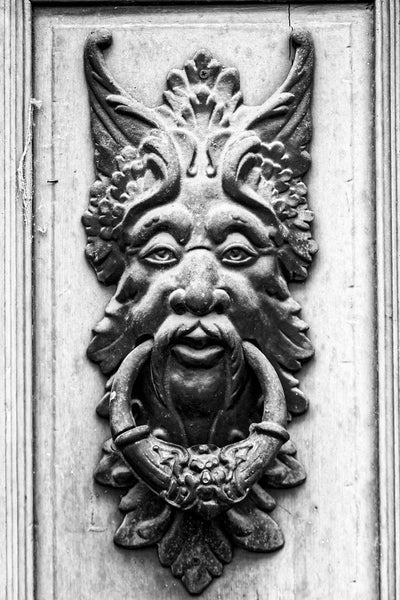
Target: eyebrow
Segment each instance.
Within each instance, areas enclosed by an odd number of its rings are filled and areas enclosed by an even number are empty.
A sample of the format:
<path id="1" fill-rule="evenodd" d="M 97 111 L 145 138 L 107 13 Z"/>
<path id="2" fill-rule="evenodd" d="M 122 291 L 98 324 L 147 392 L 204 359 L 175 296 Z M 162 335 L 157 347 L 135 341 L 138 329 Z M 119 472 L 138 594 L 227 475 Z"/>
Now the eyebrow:
<path id="1" fill-rule="evenodd" d="M 126 240 L 129 245 L 138 246 L 145 244 L 148 240 L 156 234 L 162 231 L 166 231 L 172 235 L 178 243 L 185 244 L 188 240 L 192 227 L 192 223 L 189 212 L 181 207 L 175 207 L 167 206 L 160 209 L 156 209 L 140 218 L 132 228 L 128 228 L 126 235 Z"/>
<path id="2" fill-rule="evenodd" d="M 242 233 L 257 246 L 264 247 L 271 243 L 270 234 L 273 230 L 272 225 L 265 225 L 259 218 L 245 210 L 241 210 L 229 207 L 229 208 L 212 211 L 207 218 L 206 227 L 208 233 L 216 243 L 220 243 L 225 240 L 228 234 L 234 232 Z"/>

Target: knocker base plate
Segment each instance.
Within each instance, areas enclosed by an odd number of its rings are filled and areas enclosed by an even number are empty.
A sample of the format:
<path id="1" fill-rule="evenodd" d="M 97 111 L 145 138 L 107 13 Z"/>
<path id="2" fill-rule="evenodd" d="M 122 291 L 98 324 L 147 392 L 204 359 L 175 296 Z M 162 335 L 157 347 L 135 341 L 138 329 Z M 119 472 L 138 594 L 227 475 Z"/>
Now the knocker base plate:
<path id="1" fill-rule="evenodd" d="M 309 227 L 314 216 L 308 207 L 304 178 L 311 162 L 307 148 L 311 138 L 311 94 L 314 50 L 309 32 L 297 29 L 290 35 L 295 59 L 284 84 L 261 106 L 245 105 L 237 69 L 225 66 L 202 48 L 180 69 L 169 72 L 162 105 L 150 109 L 122 89 L 108 71 L 103 53 L 112 45 L 112 33 L 104 28 L 90 34 L 85 45 L 84 65 L 89 94 L 97 179 L 91 188 L 89 208 L 82 219 L 88 238 L 86 256 L 103 284 L 117 283 L 116 292 L 87 352 L 111 378 L 99 411 L 110 419 L 114 459 L 125 465 L 139 481 L 130 491 L 135 502 L 115 536 L 118 544 L 133 547 L 158 543 L 160 562 L 170 568 L 191 593 L 200 593 L 231 559 L 233 544 L 255 551 L 271 551 L 283 546 L 283 532 L 268 514 L 275 505 L 267 490 L 275 484 L 284 487 L 301 483 L 306 478 L 292 445 L 281 447 L 289 438 L 286 428 L 288 417 L 304 413 L 308 405 L 293 374 L 313 353 L 306 325 L 299 317 L 300 308 L 290 296 L 289 281 L 303 281 L 317 248 Z M 101 483 L 102 468 L 95 474 Z"/>

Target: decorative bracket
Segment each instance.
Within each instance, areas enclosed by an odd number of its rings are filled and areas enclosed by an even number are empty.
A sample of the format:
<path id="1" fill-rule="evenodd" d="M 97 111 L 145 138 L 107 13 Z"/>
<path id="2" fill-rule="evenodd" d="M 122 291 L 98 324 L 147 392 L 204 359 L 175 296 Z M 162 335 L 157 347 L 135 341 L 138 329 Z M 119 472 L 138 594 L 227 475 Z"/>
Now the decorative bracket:
<path id="1" fill-rule="evenodd" d="M 109 378 L 104 396 L 97 408 L 99 415 L 109 419 L 112 439 L 107 441 L 94 476 L 99 483 L 127 489 L 119 507 L 125 516 L 113 539 L 120 547 L 135 548 L 157 544 L 161 564 L 168 566 L 192 594 L 200 593 L 231 559 L 234 545 L 261 553 L 279 549 L 285 542 L 280 528 L 270 515 L 276 505 L 270 489 L 293 487 L 305 481 L 305 471 L 296 458 L 296 448 L 289 438 L 286 422 L 307 410 L 307 401 L 294 374 L 313 354 L 305 323 L 299 317 L 300 308 L 289 293 L 288 282 L 304 280 L 317 248 L 309 230 L 313 215 L 307 205 L 307 189 L 303 179 L 310 166 L 311 102 L 313 47 L 310 33 L 296 29 L 290 38 L 295 51 L 292 67 L 282 86 L 261 106 L 244 105 L 237 69 L 225 67 L 206 50 L 199 50 L 183 69 L 170 71 L 161 107 L 147 108 L 118 86 L 107 69 L 102 52 L 113 43 L 110 31 L 100 30 L 90 34 L 85 47 L 84 64 L 89 93 L 97 178 L 90 191 L 90 205 L 82 219 L 88 236 L 86 254 L 100 282 L 117 287 L 88 348 L 88 355 Z"/>

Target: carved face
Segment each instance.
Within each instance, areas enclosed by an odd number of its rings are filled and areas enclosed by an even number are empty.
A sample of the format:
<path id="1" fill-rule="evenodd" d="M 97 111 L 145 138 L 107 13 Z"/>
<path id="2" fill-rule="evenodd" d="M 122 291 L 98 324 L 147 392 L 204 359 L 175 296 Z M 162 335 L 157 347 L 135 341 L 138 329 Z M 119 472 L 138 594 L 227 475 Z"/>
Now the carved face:
<path id="1" fill-rule="evenodd" d="M 216 415 L 245 384 L 246 373 L 243 364 L 241 340 L 252 339 L 263 345 L 273 333 L 265 315 L 265 289 L 277 279 L 276 248 L 269 235 L 275 230 L 249 211 L 218 192 L 208 180 L 192 181 L 192 185 L 183 191 L 176 202 L 148 211 L 128 227 L 125 235 L 127 263 L 115 296 L 116 300 L 125 304 L 126 318 L 132 331 L 132 341 L 154 336 L 153 379 L 161 395 L 169 393 L 175 406 L 188 422 L 185 428 L 192 443 L 205 442 Z M 233 441 L 232 432 L 226 432 L 225 441 Z"/>
<path id="2" fill-rule="evenodd" d="M 120 113 L 131 115 L 123 127 L 139 138 L 136 146 L 126 146 L 113 158 L 109 146 L 104 149 L 104 120 L 99 124 L 101 136 L 96 137 L 97 120 L 93 123 L 100 176 L 91 191 L 91 207 L 83 219 L 89 235 L 87 253 L 101 280 L 107 283 L 118 282 L 117 290 L 89 348 L 89 355 L 107 373 L 113 373 L 127 354 L 146 338 L 155 339 L 151 363 L 139 383 L 145 399 L 138 397 L 136 420 L 151 423 L 161 437 L 190 444 L 208 442 L 223 444 L 247 436 L 249 424 L 261 418 L 257 403 L 257 386 L 243 359 L 242 342 L 249 339 L 267 356 L 278 372 L 287 397 L 288 411 L 302 413 L 307 405 L 290 373 L 313 353 L 305 333 L 306 326 L 298 317 L 299 308 L 289 295 L 286 279 L 303 279 L 315 248 L 308 226 L 313 214 L 306 207 L 306 188 L 300 177 L 308 168 L 310 158 L 304 147 L 274 139 L 265 140 L 265 124 L 276 129 L 275 115 L 291 113 L 292 94 L 282 92 L 263 109 L 243 107 L 236 69 L 225 69 L 205 52 L 199 52 L 183 71 L 173 71 L 168 78 L 170 90 L 165 93 L 166 104 L 155 112 L 140 106 L 141 123 L 134 119 L 139 109 L 132 99 L 109 95 L 107 103 L 114 107 L 113 119 Z M 305 140 L 309 134 L 309 123 L 305 117 L 296 128 Z M 98 73 L 92 86 L 99 86 Z"/>
<path id="3" fill-rule="evenodd" d="M 226 199 L 216 206 L 212 201 L 201 207 L 201 211 L 192 210 L 189 202 L 184 200 L 173 205 L 153 209 L 140 218 L 126 233 L 127 245 L 127 265 L 118 287 L 117 298 L 131 298 L 133 308 L 139 320 L 134 326 L 141 335 L 150 335 L 160 327 L 167 318 L 172 322 L 223 322 L 228 319 L 235 326 L 241 338 L 246 335 L 261 341 L 260 320 L 263 314 L 262 299 L 268 281 L 273 282 L 277 276 L 276 248 L 270 237 L 273 228 L 244 208 Z M 193 352 L 193 356 L 188 358 L 187 366 L 192 365 L 194 369 L 208 366 L 208 353 Z"/>

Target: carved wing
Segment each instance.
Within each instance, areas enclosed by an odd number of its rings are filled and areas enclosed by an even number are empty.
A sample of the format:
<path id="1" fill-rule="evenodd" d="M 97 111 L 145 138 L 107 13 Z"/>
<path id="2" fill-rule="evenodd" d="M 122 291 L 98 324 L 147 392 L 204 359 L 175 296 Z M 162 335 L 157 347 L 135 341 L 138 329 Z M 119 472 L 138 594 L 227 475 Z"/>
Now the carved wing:
<path id="1" fill-rule="evenodd" d="M 145 136 L 160 125 L 155 112 L 138 101 L 120 87 L 107 68 L 103 53 L 112 43 L 112 33 L 105 29 L 100 29 L 90 34 L 86 42 L 84 52 L 84 65 L 90 100 L 92 133 L 95 149 L 95 161 L 98 172 L 109 177 L 117 170 L 116 158 L 123 148 L 130 145 L 137 148 Z"/>
<path id="2" fill-rule="evenodd" d="M 283 143 L 289 156 L 287 165 L 293 172 L 293 176 L 303 175 L 308 169 L 310 165 L 310 157 L 306 149 L 311 139 L 312 126 L 311 121 L 311 100 L 314 58 L 314 49 L 310 32 L 301 29 L 292 31 L 291 43 L 295 51 L 293 64 L 286 79 L 279 89 L 262 105 L 256 109 L 247 124 L 247 129 L 254 131 L 263 142 L 269 144 L 275 140 Z"/>

